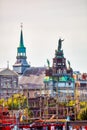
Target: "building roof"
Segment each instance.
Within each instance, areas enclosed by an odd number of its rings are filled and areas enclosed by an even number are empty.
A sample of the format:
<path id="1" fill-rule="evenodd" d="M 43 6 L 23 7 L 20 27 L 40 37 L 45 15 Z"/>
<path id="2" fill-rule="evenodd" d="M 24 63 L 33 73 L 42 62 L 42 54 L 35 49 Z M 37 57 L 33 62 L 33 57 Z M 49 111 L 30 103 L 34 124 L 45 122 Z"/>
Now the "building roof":
<path id="1" fill-rule="evenodd" d="M 26 70 L 22 76 L 20 77 L 19 81 L 19 85 L 21 85 L 25 86 L 25 89 L 27 87 L 31 89 L 38 89 L 42 87 L 43 85 L 44 87 L 44 82 L 43 82 L 45 75 L 45 67 L 31 67 L 27 69 Z"/>
<path id="2" fill-rule="evenodd" d="M 0 68 L 0 75 L 3 75 L 7 76 L 5 75 L 14 76 L 18 76 L 18 74 L 12 70 L 11 70 L 8 68 Z"/>

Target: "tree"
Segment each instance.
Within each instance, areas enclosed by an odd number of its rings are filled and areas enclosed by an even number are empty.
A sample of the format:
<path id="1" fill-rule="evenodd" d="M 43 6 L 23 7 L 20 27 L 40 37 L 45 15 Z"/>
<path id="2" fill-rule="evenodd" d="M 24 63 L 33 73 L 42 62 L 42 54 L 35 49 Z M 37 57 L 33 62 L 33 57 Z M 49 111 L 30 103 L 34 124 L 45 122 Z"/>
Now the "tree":
<path id="1" fill-rule="evenodd" d="M 4 98 L 0 99 L 0 105 L 3 105 L 4 102 Z"/>
<path id="2" fill-rule="evenodd" d="M 80 103 L 80 108 L 86 108 L 87 106 L 87 102 L 83 101 L 81 102 Z"/>
<path id="3" fill-rule="evenodd" d="M 66 106 L 70 106 L 73 107 L 75 103 L 75 101 L 74 100 L 70 100 L 67 104 L 66 102 Z"/>
<path id="4" fill-rule="evenodd" d="M 27 105 L 26 97 L 24 95 L 20 94 L 13 94 L 15 95 L 11 95 L 13 96 L 7 99 L 9 100 L 1 99 L 0 101 L 0 105 L 1 105 L 5 104 L 3 105 L 9 107 L 7 108 L 11 110 L 14 109 L 12 110 L 16 109 L 25 108 Z"/>
<path id="5" fill-rule="evenodd" d="M 84 107 L 81 111 L 80 109 L 80 113 L 79 113 L 77 118 L 80 120 L 87 120 L 87 106 L 85 109 Z"/>

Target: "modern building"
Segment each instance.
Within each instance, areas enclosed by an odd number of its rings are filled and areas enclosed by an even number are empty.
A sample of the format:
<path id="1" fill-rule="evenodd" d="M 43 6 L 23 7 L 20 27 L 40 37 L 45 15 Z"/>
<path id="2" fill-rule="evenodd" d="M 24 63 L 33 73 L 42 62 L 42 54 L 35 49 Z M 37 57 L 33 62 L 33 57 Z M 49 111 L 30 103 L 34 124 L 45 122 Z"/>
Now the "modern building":
<path id="1" fill-rule="evenodd" d="M 30 67 L 30 66 L 27 61 L 26 51 L 26 47 L 24 46 L 23 35 L 22 27 L 21 25 L 21 30 L 20 39 L 20 43 L 18 48 L 17 49 L 17 55 L 15 64 L 13 66 L 13 70 L 19 74 L 23 74 L 23 73 L 26 69 Z"/>

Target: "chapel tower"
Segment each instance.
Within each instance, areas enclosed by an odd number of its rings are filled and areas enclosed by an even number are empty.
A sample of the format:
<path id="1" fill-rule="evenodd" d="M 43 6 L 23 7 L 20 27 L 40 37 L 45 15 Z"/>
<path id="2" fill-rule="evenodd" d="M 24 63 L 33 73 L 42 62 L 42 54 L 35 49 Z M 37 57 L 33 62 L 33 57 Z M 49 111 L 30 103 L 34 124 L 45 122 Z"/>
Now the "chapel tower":
<path id="1" fill-rule="evenodd" d="M 23 31 L 22 30 L 23 26 L 21 24 L 21 28 L 20 39 L 20 43 L 18 49 L 17 47 L 17 52 L 16 61 L 14 65 L 13 66 L 13 70 L 17 72 L 19 74 L 23 74 L 23 73 L 26 69 L 30 67 L 30 66 L 27 61 L 26 51 L 26 47 L 24 46 L 23 35 Z"/>

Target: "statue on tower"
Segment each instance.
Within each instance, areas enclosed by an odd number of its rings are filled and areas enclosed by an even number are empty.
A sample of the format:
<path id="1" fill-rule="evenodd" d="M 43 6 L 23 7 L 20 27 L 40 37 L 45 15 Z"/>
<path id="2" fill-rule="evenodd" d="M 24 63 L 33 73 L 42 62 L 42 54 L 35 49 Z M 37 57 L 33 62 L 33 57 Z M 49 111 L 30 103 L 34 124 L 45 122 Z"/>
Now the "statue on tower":
<path id="1" fill-rule="evenodd" d="M 47 58 L 47 62 L 49 68 L 50 66 L 50 62 Z"/>
<path id="2" fill-rule="evenodd" d="M 71 65 L 69 60 L 66 62 L 68 62 L 69 70 L 71 67 Z"/>
<path id="3" fill-rule="evenodd" d="M 62 42 L 65 40 L 63 39 L 64 40 L 59 39 L 58 44 L 58 51 L 60 51 L 62 47 Z"/>
<path id="4" fill-rule="evenodd" d="M 58 47 L 56 51 L 55 49 L 55 57 L 64 57 L 63 54 L 64 56 L 63 52 L 62 48 L 61 50 L 62 46 L 62 42 L 64 41 L 64 39 L 62 40 L 61 37 L 58 41 Z"/>

